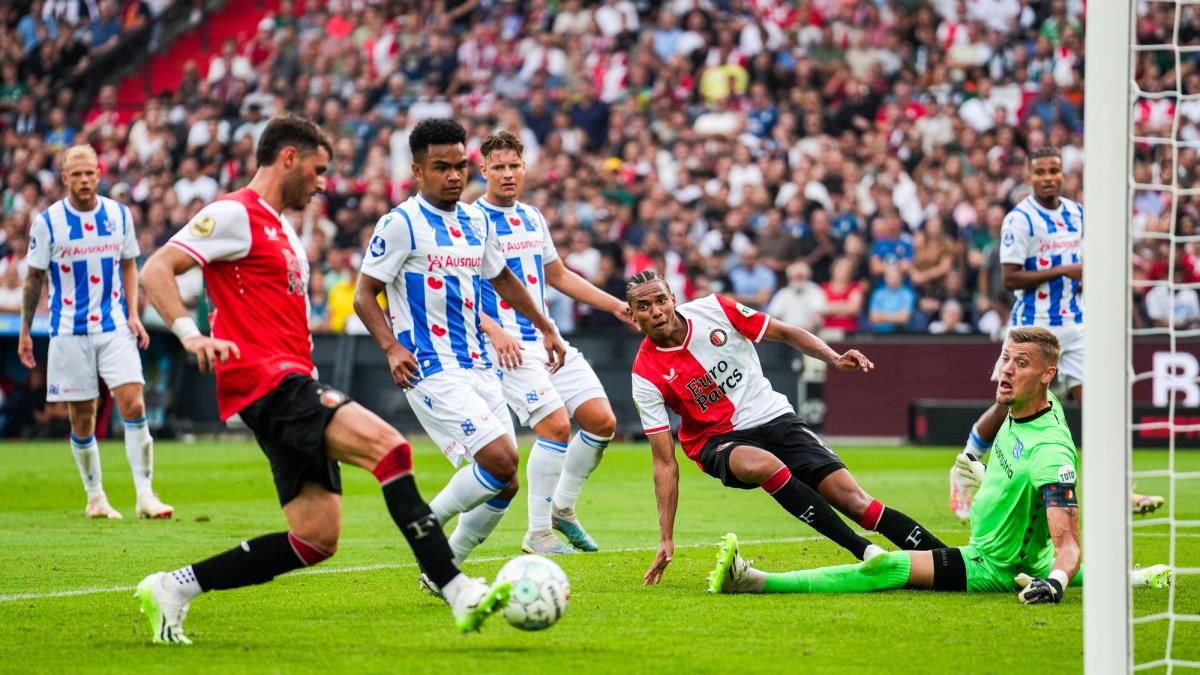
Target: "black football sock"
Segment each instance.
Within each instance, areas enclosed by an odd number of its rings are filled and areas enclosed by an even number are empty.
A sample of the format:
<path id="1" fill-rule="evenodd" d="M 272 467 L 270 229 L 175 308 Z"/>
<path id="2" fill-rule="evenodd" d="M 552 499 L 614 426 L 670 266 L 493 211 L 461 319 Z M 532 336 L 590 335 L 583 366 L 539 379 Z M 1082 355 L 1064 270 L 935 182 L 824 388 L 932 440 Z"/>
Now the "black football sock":
<path id="1" fill-rule="evenodd" d="M 793 477 L 787 468 L 783 467 L 766 481 L 761 486 L 792 515 L 805 522 L 818 532 L 852 553 L 856 558 L 861 560 L 866 549 L 870 542 L 856 534 L 838 515 L 821 495 L 807 485 Z"/>
<path id="2" fill-rule="evenodd" d="M 287 532 L 276 532 L 242 542 L 239 546 L 192 565 L 196 581 L 204 591 L 231 589 L 268 582 L 279 575 L 309 564 L 291 541 L 294 537 Z"/>
<path id="3" fill-rule="evenodd" d="M 883 505 L 877 500 L 873 500 L 860 519 L 860 525 L 881 534 L 898 547 L 908 550 L 929 550 L 947 548 L 946 544 L 921 525 L 902 512 Z"/>
<path id="4" fill-rule="evenodd" d="M 420 568 L 438 588 L 442 588 L 460 573 L 453 561 L 453 555 L 441 525 L 426 502 L 421 497 L 411 470 L 411 448 L 408 443 L 403 443 L 382 459 L 373 471 L 381 485 L 384 498 L 390 514 L 410 545 Z"/>

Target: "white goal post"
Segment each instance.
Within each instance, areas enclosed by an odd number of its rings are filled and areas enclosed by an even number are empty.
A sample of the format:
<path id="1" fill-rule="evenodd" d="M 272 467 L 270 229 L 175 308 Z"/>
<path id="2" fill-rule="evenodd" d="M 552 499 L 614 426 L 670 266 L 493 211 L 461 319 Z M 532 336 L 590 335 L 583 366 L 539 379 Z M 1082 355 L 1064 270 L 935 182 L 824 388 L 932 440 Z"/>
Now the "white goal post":
<path id="1" fill-rule="evenodd" d="M 1132 140 L 1131 111 L 1133 16 L 1138 0 L 1094 1 L 1087 3 L 1085 30 L 1086 73 L 1084 111 L 1084 206 L 1086 213 L 1086 230 L 1083 243 L 1083 283 L 1088 328 L 1084 340 L 1085 373 L 1082 433 L 1081 510 L 1086 581 L 1083 590 L 1084 673 L 1130 672 L 1133 666 L 1131 596 L 1127 576 L 1132 563 L 1128 492 L 1131 457 L 1130 322 L 1130 183 Z"/>

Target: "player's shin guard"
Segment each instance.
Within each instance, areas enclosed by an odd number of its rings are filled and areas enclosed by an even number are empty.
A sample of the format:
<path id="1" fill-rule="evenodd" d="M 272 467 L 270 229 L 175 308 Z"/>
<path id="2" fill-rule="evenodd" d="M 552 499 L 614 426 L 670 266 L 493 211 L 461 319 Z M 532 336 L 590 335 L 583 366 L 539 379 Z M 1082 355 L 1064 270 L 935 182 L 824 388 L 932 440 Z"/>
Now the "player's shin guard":
<path id="1" fill-rule="evenodd" d="M 856 558 L 861 559 L 870 542 L 854 533 L 825 500 L 821 495 L 802 482 L 794 478 L 787 466 L 782 468 L 760 486 L 792 515 L 808 524 L 820 533 L 852 553 Z"/>
<path id="2" fill-rule="evenodd" d="M 239 546 L 192 565 L 195 580 L 203 591 L 231 589 L 268 582 L 279 575 L 298 568 L 316 564 L 333 555 L 333 551 L 323 550 L 289 532 L 276 532 L 242 542 Z"/>
<path id="3" fill-rule="evenodd" d="M 403 443 L 391 451 L 378 463 L 373 472 L 381 485 L 388 511 L 408 542 L 421 568 L 440 589 L 459 574 L 452 560 L 452 554 L 441 525 L 428 505 L 421 497 L 412 472 L 411 447 L 408 443 Z"/>
<path id="4" fill-rule="evenodd" d="M 490 474 L 487 470 L 475 463 L 470 463 L 458 470 L 443 489 L 428 504 L 441 524 L 446 524 L 452 517 L 471 510 L 491 499 L 508 486 L 508 482 L 499 480 Z"/>
<path id="5" fill-rule="evenodd" d="M 551 527 L 551 500 L 563 469 L 564 459 L 568 449 L 567 444 L 539 437 L 531 449 L 527 464 L 527 475 L 529 531 L 534 532 L 549 531 Z"/>
<path id="6" fill-rule="evenodd" d="M 613 436 L 601 437 L 581 430 L 572 439 L 567 449 L 566 457 L 553 499 L 554 505 L 560 509 L 574 509 L 584 483 L 599 464 Z"/>
<path id="7" fill-rule="evenodd" d="M 511 500 L 495 497 L 461 515 L 454 531 L 449 539 L 449 544 L 454 556 L 454 565 L 460 565 L 478 545 L 482 544 L 500 522 L 509 507 Z"/>
<path id="8" fill-rule="evenodd" d="M 867 592 L 902 588 L 907 583 L 911 568 L 911 556 L 903 550 L 878 555 L 866 562 L 784 573 L 767 573 L 763 593 L 846 593 Z"/>
<path id="9" fill-rule="evenodd" d="M 70 437 L 71 447 L 83 484 L 89 498 L 103 494 L 101 459 L 99 449 L 94 434 L 83 440 L 72 433 Z"/>
<path id="10" fill-rule="evenodd" d="M 878 532 L 898 547 L 908 550 L 930 550 L 948 547 L 943 542 L 925 528 L 902 512 L 886 507 L 877 500 L 873 500 L 858 521 L 864 528 Z"/>
<path id="11" fill-rule="evenodd" d="M 153 442 L 145 416 L 132 420 L 124 420 L 125 434 L 125 447 L 127 459 L 131 470 L 137 495 L 152 492 L 153 463 Z"/>

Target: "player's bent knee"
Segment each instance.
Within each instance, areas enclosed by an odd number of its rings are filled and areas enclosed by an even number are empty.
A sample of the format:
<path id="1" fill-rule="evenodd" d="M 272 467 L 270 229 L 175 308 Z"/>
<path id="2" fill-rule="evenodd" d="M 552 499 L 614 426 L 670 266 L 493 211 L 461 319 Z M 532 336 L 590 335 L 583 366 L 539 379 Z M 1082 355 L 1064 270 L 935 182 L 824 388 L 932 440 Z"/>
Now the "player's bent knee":
<path id="1" fill-rule="evenodd" d="M 606 415 L 584 428 L 588 433 L 598 437 L 609 438 L 614 436 L 616 428 L 616 421 L 615 417 L 610 411 L 606 411 Z"/>
<path id="2" fill-rule="evenodd" d="M 520 488 L 518 475 L 514 474 L 513 478 L 510 482 L 508 486 L 501 490 L 496 496 L 502 499 L 513 499 L 517 494 Z"/>
<path id="3" fill-rule="evenodd" d="M 538 435 L 549 440 L 565 443 L 569 441 L 571 428 L 570 420 L 566 413 L 565 408 L 561 408 L 548 416 L 538 424 L 536 430 Z"/>

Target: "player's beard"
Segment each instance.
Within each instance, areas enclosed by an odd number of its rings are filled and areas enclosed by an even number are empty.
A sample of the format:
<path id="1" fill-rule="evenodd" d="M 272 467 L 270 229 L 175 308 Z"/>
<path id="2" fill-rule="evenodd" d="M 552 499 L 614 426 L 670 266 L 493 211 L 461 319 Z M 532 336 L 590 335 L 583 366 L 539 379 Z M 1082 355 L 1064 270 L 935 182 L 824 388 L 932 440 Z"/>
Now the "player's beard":
<path id="1" fill-rule="evenodd" d="M 312 195 L 308 190 L 303 172 L 299 167 L 286 174 L 281 187 L 281 196 L 284 209 L 289 210 L 303 210 L 307 205 Z"/>

